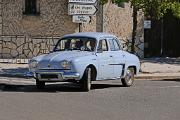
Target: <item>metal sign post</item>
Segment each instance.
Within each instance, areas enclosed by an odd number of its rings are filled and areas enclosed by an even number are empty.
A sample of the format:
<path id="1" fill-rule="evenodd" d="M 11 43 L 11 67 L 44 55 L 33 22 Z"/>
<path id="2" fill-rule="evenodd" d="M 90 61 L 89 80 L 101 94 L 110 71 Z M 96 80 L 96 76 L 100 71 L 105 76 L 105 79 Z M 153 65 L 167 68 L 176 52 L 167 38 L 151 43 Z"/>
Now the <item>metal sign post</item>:
<path id="1" fill-rule="evenodd" d="M 82 23 L 79 23 L 79 32 L 81 32 Z"/>
<path id="2" fill-rule="evenodd" d="M 95 6 L 95 2 L 96 4 L 97 0 L 69 0 L 68 9 L 68 13 L 69 15 L 73 15 L 72 19 L 74 23 L 78 23 L 79 25 L 79 32 L 83 31 L 81 30 L 82 26 L 82 23 L 89 23 L 91 20 L 91 15 L 95 15 L 96 11 L 97 13 L 97 8 Z"/>

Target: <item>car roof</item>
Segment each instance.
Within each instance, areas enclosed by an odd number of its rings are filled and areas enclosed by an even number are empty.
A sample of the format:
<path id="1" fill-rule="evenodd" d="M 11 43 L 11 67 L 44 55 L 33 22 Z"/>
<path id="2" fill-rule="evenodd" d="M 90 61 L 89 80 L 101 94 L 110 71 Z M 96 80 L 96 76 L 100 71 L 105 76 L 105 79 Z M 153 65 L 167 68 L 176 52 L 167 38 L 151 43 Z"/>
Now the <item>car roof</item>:
<path id="1" fill-rule="evenodd" d="M 103 37 L 116 37 L 116 36 L 109 33 L 99 32 L 82 32 L 78 33 L 68 34 L 64 36 L 63 37 L 63 38 L 68 37 L 87 37 L 94 38 L 98 40 Z"/>

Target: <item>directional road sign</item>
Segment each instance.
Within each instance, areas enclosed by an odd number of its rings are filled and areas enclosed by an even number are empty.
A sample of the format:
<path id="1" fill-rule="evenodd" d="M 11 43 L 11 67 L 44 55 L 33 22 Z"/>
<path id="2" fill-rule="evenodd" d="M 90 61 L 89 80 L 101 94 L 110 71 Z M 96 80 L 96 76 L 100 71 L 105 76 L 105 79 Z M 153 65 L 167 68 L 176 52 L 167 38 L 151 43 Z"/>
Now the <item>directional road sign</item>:
<path id="1" fill-rule="evenodd" d="M 144 23 L 144 28 L 146 29 L 150 29 L 151 27 L 151 21 L 149 20 L 145 20 Z"/>
<path id="2" fill-rule="evenodd" d="M 69 9 L 68 13 L 69 11 L 69 15 L 94 15 L 96 13 L 97 9 L 94 5 L 90 5 L 76 4 L 69 4 L 68 9 Z"/>
<path id="3" fill-rule="evenodd" d="M 96 3 L 97 0 L 69 0 L 70 3 L 81 3 L 88 4 L 92 4 Z"/>
<path id="4" fill-rule="evenodd" d="M 78 23 L 89 23 L 91 20 L 90 16 L 84 15 L 77 15 L 73 16 L 73 22 Z"/>

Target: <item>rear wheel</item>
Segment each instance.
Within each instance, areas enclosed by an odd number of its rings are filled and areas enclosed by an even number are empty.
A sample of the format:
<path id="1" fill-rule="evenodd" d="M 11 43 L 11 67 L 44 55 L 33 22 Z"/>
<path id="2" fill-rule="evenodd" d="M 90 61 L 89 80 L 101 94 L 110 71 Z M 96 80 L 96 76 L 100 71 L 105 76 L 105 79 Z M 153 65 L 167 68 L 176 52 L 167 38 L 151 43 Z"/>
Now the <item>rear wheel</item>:
<path id="1" fill-rule="evenodd" d="M 82 89 L 85 91 L 90 91 L 91 87 L 92 75 L 92 73 L 91 68 L 86 68 L 86 69 L 83 76 L 81 81 L 82 85 Z"/>
<path id="2" fill-rule="evenodd" d="M 123 87 L 124 86 L 125 87 L 129 87 L 133 85 L 134 81 L 134 68 L 128 68 L 126 72 L 125 78 L 123 78 L 121 79 Z"/>
<path id="3" fill-rule="evenodd" d="M 45 82 L 43 81 L 39 81 L 37 78 L 36 81 L 36 85 L 37 89 L 44 89 L 45 85 Z"/>

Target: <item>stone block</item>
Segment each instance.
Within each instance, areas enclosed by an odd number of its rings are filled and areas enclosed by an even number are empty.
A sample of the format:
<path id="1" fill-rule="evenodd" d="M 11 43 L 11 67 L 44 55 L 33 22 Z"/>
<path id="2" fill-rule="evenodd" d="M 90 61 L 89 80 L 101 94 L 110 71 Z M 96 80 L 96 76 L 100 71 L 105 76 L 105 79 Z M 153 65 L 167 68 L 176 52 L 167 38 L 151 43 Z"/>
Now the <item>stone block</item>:
<path id="1" fill-rule="evenodd" d="M 12 59 L 0 59 L 0 62 L 5 63 L 12 63 Z"/>

